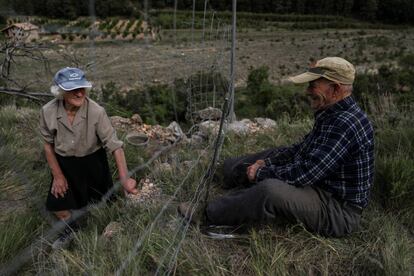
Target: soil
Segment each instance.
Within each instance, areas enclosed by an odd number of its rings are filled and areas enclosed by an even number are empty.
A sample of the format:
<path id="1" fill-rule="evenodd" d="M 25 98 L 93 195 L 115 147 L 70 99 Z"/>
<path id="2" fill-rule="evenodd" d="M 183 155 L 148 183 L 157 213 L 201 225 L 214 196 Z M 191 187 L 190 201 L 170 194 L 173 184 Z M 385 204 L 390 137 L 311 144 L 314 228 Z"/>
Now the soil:
<path id="1" fill-rule="evenodd" d="M 185 78 L 196 71 L 206 71 L 213 68 L 228 76 L 230 72 L 230 55 L 231 43 L 228 30 L 218 35 L 220 39 L 207 41 L 199 41 L 200 33 L 196 34 L 195 43 L 179 41 L 174 47 L 171 33 L 163 32 L 164 40 L 157 42 L 146 41 L 136 42 L 115 41 L 109 42 L 90 41 L 86 42 L 56 45 L 44 52 L 50 63 L 50 71 L 45 73 L 41 66 L 30 61 L 20 62 L 14 74 L 23 81 L 35 80 L 32 85 L 38 89 L 48 89 L 54 72 L 64 66 L 79 66 L 86 69 L 88 78 L 98 87 L 111 81 L 116 82 L 124 90 L 134 87 L 163 83 L 172 84 L 176 78 Z M 406 28 L 399 30 L 350 30 L 266 31 L 243 30 L 238 36 L 236 48 L 236 86 L 245 85 L 250 69 L 265 66 L 269 67 L 270 80 L 275 83 L 282 81 L 290 75 L 302 72 L 307 68 L 311 60 L 331 56 L 342 56 L 356 65 L 358 71 L 374 71 L 382 64 L 390 63 L 395 64 L 399 57 L 405 53 L 413 52 L 414 29 Z M 191 38 L 191 32 L 186 36 Z"/>

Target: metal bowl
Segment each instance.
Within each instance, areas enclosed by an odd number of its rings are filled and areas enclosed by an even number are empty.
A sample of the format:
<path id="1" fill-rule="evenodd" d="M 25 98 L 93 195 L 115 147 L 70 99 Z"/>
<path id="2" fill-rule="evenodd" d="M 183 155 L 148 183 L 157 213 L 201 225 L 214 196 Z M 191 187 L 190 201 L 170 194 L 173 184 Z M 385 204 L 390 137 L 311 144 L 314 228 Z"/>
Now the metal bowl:
<path id="1" fill-rule="evenodd" d="M 136 146 L 145 146 L 147 145 L 149 140 L 148 135 L 144 133 L 135 132 L 127 134 L 126 139 L 129 144 Z"/>

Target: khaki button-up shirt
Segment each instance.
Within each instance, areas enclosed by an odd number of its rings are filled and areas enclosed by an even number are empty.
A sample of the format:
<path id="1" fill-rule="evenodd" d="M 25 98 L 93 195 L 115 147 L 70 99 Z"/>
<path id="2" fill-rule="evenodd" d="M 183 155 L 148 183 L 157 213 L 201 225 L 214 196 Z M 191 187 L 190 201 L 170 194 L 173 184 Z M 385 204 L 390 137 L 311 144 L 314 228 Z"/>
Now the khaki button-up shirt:
<path id="1" fill-rule="evenodd" d="M 56 153 L 62 156 L 72 156 L 81 157 L 93 153 L 103 146 L 109 154 L 115 150 L 123 146 L 123 142 L 117 138 L 115 129 L 113 128 L 104 108 L 86 96 L 85 102 L 76 113 L 72 126 L 69 122 L 67 114 L 64 105 L 63 100 L 55 99 L 51 101 L 42 107 L 40 117 L 40 133 L 46 143 L 54 144 L 54 149 Z"/>

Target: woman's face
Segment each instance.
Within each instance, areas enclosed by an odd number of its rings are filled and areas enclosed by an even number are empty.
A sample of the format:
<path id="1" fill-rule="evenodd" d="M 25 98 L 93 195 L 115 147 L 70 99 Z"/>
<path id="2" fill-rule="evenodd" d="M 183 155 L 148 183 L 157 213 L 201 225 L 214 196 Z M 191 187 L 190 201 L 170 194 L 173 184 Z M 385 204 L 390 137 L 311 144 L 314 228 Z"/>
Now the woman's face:
<path id="1" fill-rule="evenodd" d="M 65 92 L 63 96 L 63 97 L 66 103 L 72 106 L 79 107 L 81 107 L 83 104 L 85 100 L 86 94 L 85 88 L 79 88 L 77 89 Z"/>

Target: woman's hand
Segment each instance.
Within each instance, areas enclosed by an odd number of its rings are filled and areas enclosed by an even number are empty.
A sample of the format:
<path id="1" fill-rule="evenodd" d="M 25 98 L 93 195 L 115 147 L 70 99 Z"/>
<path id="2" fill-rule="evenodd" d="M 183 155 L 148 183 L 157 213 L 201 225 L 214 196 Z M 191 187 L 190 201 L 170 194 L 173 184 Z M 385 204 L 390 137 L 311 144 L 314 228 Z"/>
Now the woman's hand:
<path id="1" fill-rule="evenodd" d="M 64 197 L 66 192 L 68 188 L 68 184 L 66 178 L 63 176 L 59 176 L 61 177 L 54 177 L 53 180 L 51 191 L 52 194 L 57 198 L 59 198 L 59 196 Z"/>
<path id="2" fill-rule="evenodd" d="M 125 195 L 129 194 L 127 193 L 137 194 L 138 192 L 137 188 L 136 187 L 136 180 L 132 179 L 134 178 L 129 178 L 122 181 L 121 182 L 123 186 Z"/>
<path id="3" fill-rule="evenodd" d="M 128 176 L 128 171 L 126 162 L 124 152 L 122 148 L 119 148 L 115 150 L 114 149 L 113 154 L 118 168 L 120 180 L 123 186 L 125 195 L 129 193 L 135 194 L 139 193 L 136 187 L 136 181 Z"/>
<path id="4" fill-rule="evenodd" d="M 248 167 L 246 172 L 247 174 L 247 178 L 248 178 L 250 182 L 255 182 L 256 178 L 256 174 L 258 169 L 264 166 L 265 164 L 264 160 L 257 160 L 255 163 Z"/>

